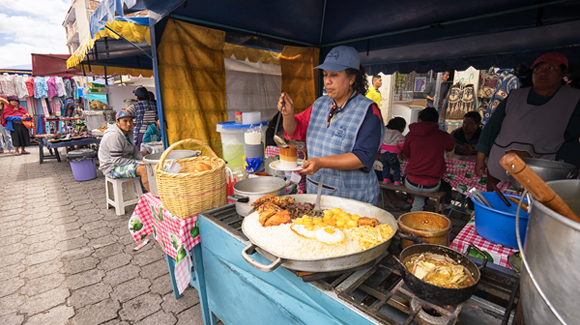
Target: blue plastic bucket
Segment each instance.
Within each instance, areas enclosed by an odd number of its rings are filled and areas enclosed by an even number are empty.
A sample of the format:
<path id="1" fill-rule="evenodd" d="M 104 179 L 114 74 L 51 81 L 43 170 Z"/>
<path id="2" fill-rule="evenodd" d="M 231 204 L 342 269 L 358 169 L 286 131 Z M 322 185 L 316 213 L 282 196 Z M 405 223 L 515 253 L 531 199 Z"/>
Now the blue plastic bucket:
<path id="1" fill-rule="evenodd" d="M 95 162 L 95 158 L 89 158 L 79 161 L 70 161 L 71 170 L 76 181 L 84 181 L 93 179 L 97 177 Z"/>
<path id="2" fill-rule="evenodd" d="M 513 210 L 503 202 L 497 193 L 491 192 L 482 192 L 482 194 L 489 202 L 494 207 L 492 208 L 485 206 L 473 199 L 475 210 L 475 225 L 477 233 L 482 237 L 491 242 L 500 245 L 511 248 L 517 248 L 517 244 L 515 224 L 515 211 L 517 211 L 517 205 L 510 201 Z M 522 237 L 522 242 L 525 242 L 525 237 L 527 229 L 529 214 L 522 210 L 520 216 L 520 233 Z M 514 197 L 519 200 L 520 196 L 508 194 L 503 194 L 507 197 Z M 527 198 L 523 201 L 527 203 Z"/>

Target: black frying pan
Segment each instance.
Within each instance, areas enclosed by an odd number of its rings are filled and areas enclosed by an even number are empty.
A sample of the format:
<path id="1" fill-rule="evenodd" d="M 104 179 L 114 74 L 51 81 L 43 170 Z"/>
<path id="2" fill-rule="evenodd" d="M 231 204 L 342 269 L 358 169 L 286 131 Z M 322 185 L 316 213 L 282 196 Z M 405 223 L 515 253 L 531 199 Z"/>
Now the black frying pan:
<path id="1" fill-rule="evenodd" d="M 488 260 L 484 260 L 482 265 L 478 268 L 476 264 L 468 257 L 456 251 L 444 246 L 429 244 L 416 244 L 405 248 L 401 253 L 399 259 L 395 257 L 404 280 L 409 289 L 420 298 L 428 302 L 439 305 L 457 305 L 469 299 L 475 293 L 477 285 L 481 277 L 480 269 L 484 268 Z M 475 283 L 468 287 L 459 289 L 439 287 L 421 280 L 410 272 L 401 261 L 405 261 L 410 256 L 423 253 L 431 253 L 441 255 L 446 255 L 465 267 L 470 271 Z M 476 246 L 469 245 L 481 254 L 484 255 Z"/>

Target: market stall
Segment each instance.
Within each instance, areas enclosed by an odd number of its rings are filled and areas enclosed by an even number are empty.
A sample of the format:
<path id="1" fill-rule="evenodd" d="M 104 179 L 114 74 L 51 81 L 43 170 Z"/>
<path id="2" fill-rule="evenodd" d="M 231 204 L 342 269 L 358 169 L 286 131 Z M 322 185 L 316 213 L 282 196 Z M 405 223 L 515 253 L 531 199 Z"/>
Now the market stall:
<path id="1" fill-rule="evenodd" d="M 439 10 L 419 10 L 425 4 L 414 1 L 397 4 L 376 1 L 356 11 L 348 4 L 341 2 L 326 4 L 305 1 L 291 4 L 279 3 L 261 6 L 227 1 L 218 9 L 206 2 L 160 1 L 148 0 L 134 2 L 107 0 L 105 8 L 120 8 L 118 14 L 135 10 L 150 9 L 151 42 L 160 116 L 169 121 L 167 142 L 172 143 L 187 137 L 203 139 L 217 152 L 221 150 L 219 139 L 213 130 L 215 123 L 224 121 L 226 109 L 224 92 L 223 41 L 228 35 L 243 33 L 249 39 L 261 38 L 286 45 L 283 51 L 295 46 L 294 55 L 282 52 L 286 58 L 311 58 L 297 69 L 282 70 L 282 78 L 298 71 L 306 73 L 292 82 L 307 80 L 312 86 L 308 95 L 302 96 L 309 105 L 320 87 L 310 69 L 333 47 L 340 44 L 353 45 L 361 54 L 362 62 L 371 74 L 378 72 L 444 70 L 448 68 L 464 69 L 471 65 L 479 69 L 486 69 L 493 65 L 510 66 L 523 62 L 529 65 L 538 55 L 548 50 L 558 50 L 571 57 L 579 52 L 578 35 L 569 32 L 580 23 L 577 2 L 561 1 L 538 4 L 527 1 L 508 3 L 497 1 L 476 1 L 467 8 L 456 2 L 437 4 Z M 239 218 L 231 205 L 210 210 L 199 218 L 203 263 L 207 276 L 209 309 L 226 323 L 265 322 L 272 320 L 289 323 L 318 321 L 322 323 L 410 323 L 425 303 L 409 308 L 405 300 L 392 299 L 399 293 L 408 293 L 397 280 L 385 284 L 386 278 L 395 278 L 397 274 L 382 262 L 347 275 L 341 274 L 325 285 L 320 281 L 305 284 L 294 272 L 282 267 L 266 275 L 249 266 L 238 253 L 249 241 L 239 233 Z M 518 278 L 505 268 L 488 264 L 482 271 L 483 276 L 501 285 L 482 285 L 503 296 L 505 304 L 501 306 L 473 297 L 450 312 L 468 324 L 509 322 L 512 308 L 518 297 Z M 93 23 L 99 29 L 107 23 L 107 12 L 104 8 Z M 240 296 L 244 297 L 235 308 L 223 303 Z M 406 17 L 400 20 L 386 19 L 394 13 Z M 258 262 L 267 263 L 266 259 L 256 254 L 251 254 Z M 363 306 L 362 297 L 372 300 L 369 306 Z M 343 28 L 346 20 L 352 28 Z M 466 42 L 474 46 L 462 47 Z M 428 305 L 439 311 L 441 307 Z M 454 49 L 451 59 L 449 49 Z"/>

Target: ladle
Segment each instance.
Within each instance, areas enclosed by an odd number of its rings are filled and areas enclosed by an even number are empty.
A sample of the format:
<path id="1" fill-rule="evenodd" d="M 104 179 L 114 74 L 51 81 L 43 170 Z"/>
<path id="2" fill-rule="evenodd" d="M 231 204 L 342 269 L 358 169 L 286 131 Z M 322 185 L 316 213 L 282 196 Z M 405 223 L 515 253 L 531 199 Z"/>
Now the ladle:
<path id="1" fill-rule="evenodd" d="M 554 211 L 576 222 L 580 222 L 580 219 L 562 198 L 551 188 L 518 156 L 514 153 L 510 153 L 505 155 L 500 159 L 500 163 L 504 169 L 510 173 L 522 186 L 532 194 L 535 199 Z"/>
<path id="2" fill-rule="evenodd" d="M 273 139 L 279 147 L 284 148 L 288 148 L 288 146 L 286 142 L 281 137 L 277 135 L 278 129 L 279 124 L 282 114 L 283 113 L 279 112 L 276 125 L 274 134 Z"/>

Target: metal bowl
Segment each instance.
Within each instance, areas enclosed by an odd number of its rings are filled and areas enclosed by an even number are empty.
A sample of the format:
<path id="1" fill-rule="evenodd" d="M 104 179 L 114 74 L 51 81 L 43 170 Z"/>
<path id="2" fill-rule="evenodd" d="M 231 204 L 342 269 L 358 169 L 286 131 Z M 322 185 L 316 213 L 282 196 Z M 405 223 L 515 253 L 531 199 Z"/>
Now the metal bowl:
<path id="1" fill-rule="evenodd" d="M 575 167 L 574 165 L 566 163 L 542 159 L 532 158 L 523 158 L 523 160 L 540 178 L 546 182 L 548 181 L 565 179 L 568 175 Z M 517 189 L 521 188 L 520 184 L 512 178 L 512 181 Z"/>

